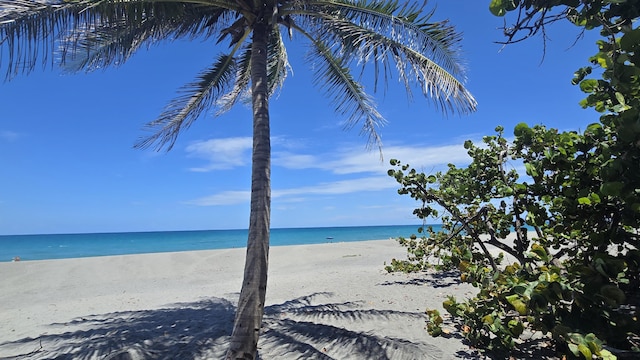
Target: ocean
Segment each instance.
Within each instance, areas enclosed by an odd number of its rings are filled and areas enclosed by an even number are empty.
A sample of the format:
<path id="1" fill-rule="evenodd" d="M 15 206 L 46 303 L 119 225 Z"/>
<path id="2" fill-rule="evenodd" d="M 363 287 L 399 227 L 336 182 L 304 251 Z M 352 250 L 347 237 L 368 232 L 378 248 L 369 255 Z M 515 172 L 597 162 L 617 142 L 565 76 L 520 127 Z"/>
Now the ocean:
<path id="1" fill-rule="evenodd" d="M 41 260 L 149 253 L 236 248 L 246 247 L 247 229 L 239 230 L 168 231 L 152 232 L 103 233 L 77 234 L 0 235 L 0 262 L 9 261 L 19 256 L 20 260 Z M 376 240 L 410 236 L 416 234 L 420 225 L 398 225 L 394 226 L 323 227 L 317 228 L 284 228 L 272 229 L 270 242 L 271 246 L 295 245 Z"/>

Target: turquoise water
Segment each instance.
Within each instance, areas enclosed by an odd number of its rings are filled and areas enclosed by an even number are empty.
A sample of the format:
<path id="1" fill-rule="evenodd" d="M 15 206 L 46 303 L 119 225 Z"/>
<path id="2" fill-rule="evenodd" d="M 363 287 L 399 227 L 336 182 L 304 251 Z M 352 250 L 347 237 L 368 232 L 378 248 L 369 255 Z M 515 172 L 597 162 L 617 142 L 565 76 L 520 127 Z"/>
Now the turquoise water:
<path id="1" fill-rule="evenodd" d="M 246 247 L 247 230 L 210 230 L 208 231 L 184 231 L 148 232 L 73 234 L 29 235 L 16 235 L 0 236 L 0 261 L 10 261 L 17 256 L 24 260 L 38 260 L 149 253 L 232 248 Z M 417 233 L 418 225 L 404 225 L 400 226 L 325 227 L 319 228 L 284 228 L 271 230 L 271 246 L 294 245 L 390 239 L 401 236 L 406 237 Z"/>

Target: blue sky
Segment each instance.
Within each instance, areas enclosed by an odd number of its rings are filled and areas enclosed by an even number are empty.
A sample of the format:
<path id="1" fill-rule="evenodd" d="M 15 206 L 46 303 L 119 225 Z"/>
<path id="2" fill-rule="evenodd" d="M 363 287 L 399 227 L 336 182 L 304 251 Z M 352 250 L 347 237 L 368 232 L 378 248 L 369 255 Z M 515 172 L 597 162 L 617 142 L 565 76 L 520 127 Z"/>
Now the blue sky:
<path id="1" fill-rule="evenodd" d="M 242 105 L 220 117 L 207 113 L 179 138 L 171 152 L 132 149 L 138 137 L 145 136 L 144 124 L 154 119 L 182 85 L 191 81 L 224 49 L 199 40 L 167 43 L 140 52 L 124 65 L 86 74 L 64 74 L 55 69 L 40 70 L 0 85 L 0 234 L 107 232 L 244 228 L 248 227 L 251 135 L 251 111 Z M 270 103 L 272 130 L 272 227 L 297 227 L 419 224 L 411 214 L 415 203 L 408 197 L 398 195 L 396 182 L 386 175 L 389 159 L 397 158 L 427 172 L 441 171 L 448 162 L 463 165 L 468 162 L 462 144 L 467 138 L 476 141 L 502 124 L 509 136 L 517 122 L 540 123 L 563 130 L 578 130 L 599 119 L 596 113 L 577 106 L 583 95 L 570 81 L 575 70 L 587 64 L 587 58 L 595 52 L 595 33 L 573 45 L 579 29 L 566 24 L 551 26 L 544 61 L 541 37 L 503 48 L 493 42 L 501 39 L 502 19 L 490 15 L 487 0 L 431 0 L 427 8 L 438 5 L 434 20 L 449 19 L 464 35 L 462 47 L 468 70 L 467 86 L 478 101 L 478 112 L 468 116 L 443 116 L 416 92 L 413 102 L 408 102 L 403 88 L 394 78 L 385 91 L 375 94 L 378 109 L 389 123 L 380 129 L 385 161 L 381 162 L 378 150 L 366 151 L 367 140 L 356 128 L 344 132 L 342 122 L 321 90 L 311 84 L 312 74 L 303 60 L 304 42 L 296 40 L 289 48 L 292 71 L 281 92 Z"/>

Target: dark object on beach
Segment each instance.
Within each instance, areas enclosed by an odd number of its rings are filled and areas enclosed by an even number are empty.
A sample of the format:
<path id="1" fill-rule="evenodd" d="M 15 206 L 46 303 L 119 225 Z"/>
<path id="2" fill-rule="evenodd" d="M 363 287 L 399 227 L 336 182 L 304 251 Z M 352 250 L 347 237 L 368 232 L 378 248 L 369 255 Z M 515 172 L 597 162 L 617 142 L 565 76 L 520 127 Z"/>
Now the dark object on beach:
<path id="1" fill-rule="evenodd" d="M 12 260 L 12 262 L 17 262 L 21 261 L 21 258 L 19 256 L 15 256 Z"/>

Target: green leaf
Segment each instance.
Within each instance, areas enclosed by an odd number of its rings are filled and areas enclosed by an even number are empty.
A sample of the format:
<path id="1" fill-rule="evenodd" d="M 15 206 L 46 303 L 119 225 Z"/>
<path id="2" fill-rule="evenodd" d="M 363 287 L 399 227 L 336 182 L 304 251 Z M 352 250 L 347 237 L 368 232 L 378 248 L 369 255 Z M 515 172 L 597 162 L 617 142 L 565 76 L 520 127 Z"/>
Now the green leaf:
<path id="1" fill-rule="evenodd" d="M 578 351 L 583 355 L 586 360 L 591 360 L 592 358 L 592 353 L 588 346 L 584 344 L 579 344 L 578 347 Z"/>
<path id="2" fill-rule="evenodd" d="M 604 182 L 600 187 L 600 191 L 602 195 L 607 196 L 619 196 L 624 186 L 624 183 L 620 182 Z"/>
<path id="3" fill-rule="evenodd" d="M 571 81 L 572 85 L 576 85 L 580 83 L 586 76 L 590 74 L 592 70 L 591 67 L 583 67 L 574 73 L 574 77 Z"/>
<path id="4" fill-rule="evenodd" d="M 576 344 L 583 343 L 584 341 L 584 336 L 579 333 L 571 333 L 570 332 L 569 337 L 572 343 Z M 574 354 L 578 355 L 577 353 Z"/>
<path id="5" fill-rule="evenodd" d="M 524 330 L 524 326 L 522 322 L 521 322 L 517 320 L 513 319 L 508 322 L 508 327 L 514 337 L 518 337 L 522 334 Z"/>
<path id="6" fill-rule="evenodd" d="M 617 357 L 607 350 L 601 350 L 599 356 L 604 360 L 616 360 L 617 358 Z"/>
<path id="7" fill-rule="evenodd" d="M 572 343 L 569 343 L 568 345 L 569 349 L 576 357 L 579 356 L 580 353 L 577 345 Z"/>
<path id="8" fill-rule="evenodd" d="M 591 200 L 587 197 L 582 197 L 578 199 L 578 203 L 582 205 L 591 205 Z"/>
<path id="9" fill-rule="evenodd" d="M 587 79 L 580 82 L 580 88 L 583 92 L 587 93 L 591 93 L 595 90 L 598 85 L 598 80 L 592 79 Z"/>
<path id="10" fill-rule="evenodd" d="M 583 100 L 579 101 L 579 105 L 583 108 L 585 109 L 590 106 L 590 104 L 588 100 L 589 99 L 581 99 Z"/>
<path id="11" fill-rule="evenodd" d="M 540 259 L 544 261 L 548 261 L 548 255 L 545 249 L 540 245 L 536 243 L 533 243 L 531 247 L 531 252 L 535 254 Z"/>
<path id="12" fill-rule="evenodd" d="M 489 7 L 490 10 L 493 15 L 501 17 L 505 15 L 506 13 L 506 8 L 503 0 L 491 0 Z"/>
<path id="13" fill-rule="evenodd" d="M 515 294 L 514 295 L 506 296 L 506 299 L 520 315 L 526 315 L 528 310 L 526 305 L 522 300 L 519 295 Z"/>
<path id="14" fill-rule="evenodd" d="M 522 122 L 522 123 L 517 124 L 514 129 L 514 135 L 516 136 L 520 136 L 526 133 L 526 132 L 530 132 L 531 130 L 527 124 Z"/>
<path id="15" fill-rule="evenodd" d="M 602 125 L 598 123 L 593 123 L 589 125 L 588 124 L 587 130 L 586 128 L 585 134 L 589 133 L 592 134 L 597 134 L 601 132 L 602 132 Z"/>
<path id="16" fill-rule="evenodd" d="M 623 35 L 619 41 L 619 45 L 622 50 L 628 52 L 634 51 L 634 48 L 640 44 L 640 27 L 630 31 Z"/>

